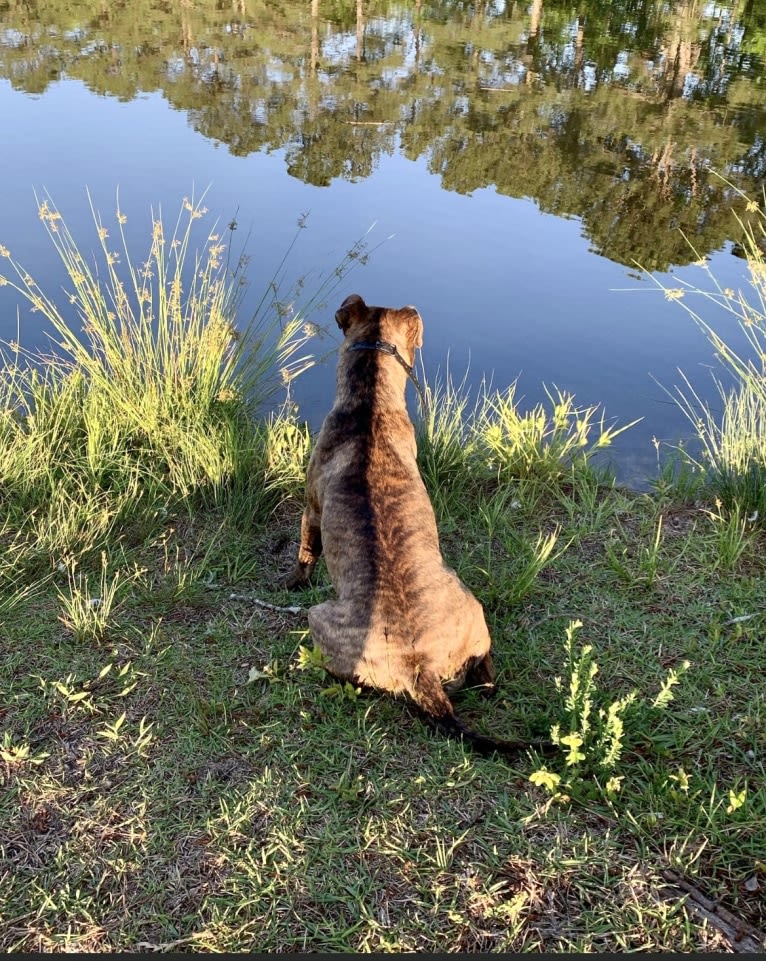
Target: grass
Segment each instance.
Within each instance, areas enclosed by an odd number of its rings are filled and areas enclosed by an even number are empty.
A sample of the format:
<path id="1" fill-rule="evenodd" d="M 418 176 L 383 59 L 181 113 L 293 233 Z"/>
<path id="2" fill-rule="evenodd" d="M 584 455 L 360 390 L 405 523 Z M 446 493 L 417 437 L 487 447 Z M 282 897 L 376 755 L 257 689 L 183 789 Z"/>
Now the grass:
<path id="1" fill-rule="evenodd" d="M 278 584 L 291 565 L 301 505 L 287 501 L 268 523 L 233 536 L 217 512 L 168 520 L 164 534 L 134 549 L 123 568 L 127 590 L 105 624 L 85 638 L 61 618 L 70 584 L 68 572 L 56 573 L 49 589 L 4 616 L 2 733 L 9 738 L 1 764 L 4 950 L 233 950 L 420 951 L 723 950 L 727 935 L 697 920 L 662 874 L 671 869 L 749 924 L 763 929 L 763 899 L 746 884 L 764 884 L 764 701 L 762 689 L 762 534 L 736 559 L 733 571 L 714 566 L 721 553 L 715 522 L 701 510 L 603 489 L 600 516 L 619 521 L 628 558 L 640 559 L 664 517 L 654 579 L 627 582 L 614 571 L 603 544 L 604 527 L 572 520 L 555 498 L 514 509 L 504 522 L 525 545 L 536 544 L 540 526 L 558 528 L 569 547 L 548 563 L 524 598 L 509 602 L 511 583 L 491 598 L 483 577 L 487 536 L 468 514 L 446 518 L 445 552 L 485 603 L 500 670 L 500 695 L 489 704 L 468 693 L 459 700 L 463 715 L 495 734 L 578 730 L 565 701 L 579 653 L 565 651 L 566 629 L 575 614 L 583 623 L 576 636 L 599 668 L 591 697 L 593 717 L 637 690 L 639 697 L 623 710 L 619 758 L 606 768 L 597 749 L 574 769 L 565 746 L 551 759 L 521 758 L 517 765 L 477 758 L 459 744 L 434 738 L 403 702 L 342 688 L 305 660 L 307 597 L 286 595 Z M 664 709 L 652 708 L 673 669 L 681 674 Z M 562 780 L 555 792 L 530 779 L 544 768 Z M 226 576 L 222 555 L 245 575 Z M 298 603 L 299 614 L 278 610 Z"/>
<path id="2" fill-rule="evenodd" d="M 5 551 L 0 623 L 0 946 L 5 951 L 514 952 L 721 951 L 763 940 L 766 833 L 763 606 L 764 530 L 755 520 L 666 473 L 652 495 L 621 490 L 594 465 L 604 422 L 558 394 L 527 423 L 511 395 L 493 395 L 472 407 L 461 390 L 426 413 L 419 453 L 434 497 L 445 556 L 485 605 L 499 673 L 499 695 L 487 702 L 470 690 L 459 697 L 459 710 L 472 724 L 499 736 L 554 734 L 559 746 L 552 757 L 522 756 L 516 764 L 477 757 L 460 744 L 433 736 L 405 702 L 333 683 L 310 650 L 305 611 L 331 590 L 325 571 L 307 592 L 289 595 L 280 584 L 294 562 L 301 509 L 300 480 L 311 440 L 293 416 L 254 420 L 247 405 L 207 410 L 208 442 L 237 454 L 222 475 L 209 474 L 191 447 L 128 432 L 116 414 L 93 463 L 87 459 L 91 433 L 70 397 L 101 388 L 75 365 L 34 376 L 13 363 L 7 373 L 17 393 L 4 443 L 0 535 Z M 515 423 L 534 451 L 505 456 L 496 435 Z M 227 388 L 245 403 L 240 370 L 222 353 Z M 18 390 L 23 381 L 28 411 L 20 412 Z M 244 465 L 259 465 L 247 485 Z"/>
<path id="3" fill-rule="evenodd" d="M 98 213 L 93 211 L 101 262 L 88 263 L 50 199 L 39 204 L 40 217 L 62 261 L 71 285 L 66 311 L 46 295 L 6 247 L 0 245 L 1 285 L 11 287 L 47 324 L 55 341 L 52 354 L 32 354 L 16 343 L 5 347 L 0 385 L 0 483 L 5 499 L 4 525 L 13 534 L 16 563 L 5 569 L 9 577 L 22 561 L 27 569 L 64 564 L 159 528 L 166 513 L 184 503 L 190 509 L 225 504 L 230 514 L 262 521 L 283 495 L 299 485 L 310 440 L 288 400 L 271 418 L 254 421 L 255 411 L 313 361 L 307 350 L 316 328 L 306 318 L 321 297 L 329 293 L 362 254 L 357 244 L 311 297 L 289 310 L 279 271 L 249 324 L 233 326 L 243 289 L 241 261 L 231 268 L 221 236 L 214 227 L 205 234 L 203 254 L 191 251 L 192 239 L 206 209 L 187 198 L 173 227 L 153 213 L 149 251 L 140 266 L 134 263 L 123 231 L 127 216 L 118 208 L 115 221 L 116 245 Z"/>

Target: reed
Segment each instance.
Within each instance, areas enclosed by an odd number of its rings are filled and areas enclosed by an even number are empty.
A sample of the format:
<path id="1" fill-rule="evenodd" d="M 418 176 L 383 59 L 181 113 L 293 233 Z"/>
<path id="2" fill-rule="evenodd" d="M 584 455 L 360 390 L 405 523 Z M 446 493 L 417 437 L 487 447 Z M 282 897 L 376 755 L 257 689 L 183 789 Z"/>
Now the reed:
<path id="1" fill-rule="evenodd" d="M 243 509 L 244 494 L 253 520 L 269 511 L 295 476 L 299 443 L 287 458 L 284 440 L 305 438 L 289 402 L 268 420 L 259 416 L 276 391 L 288 389 L 296 375 L 314 361 L 307 349 L 316 329 L 305 318 L 318 299 L 335 287 L 360 254 L 360 245 L 296 307 L 284 288 L 283 260 L 249 323 L 235 325 L 243 288 L 243 258 L 232 267 L 223 238 L 215 227 L 197 236 L 206 211 L 200 203 L 185 199 L 174 224 L 153 213 L 148 255 L 138 264 L 125 236 L 126 215 L 118 208 L 112 228 L 91 205 L 99 254 L 89 263 L 51 199 L 40 201 L 38 214 L 65 268 L 70 289 L 63 305 L 50 297 L 5 246 L 0 246 L 0 284 L 12 287 L 44 319 L 53 334 L 54 350 L 34 354 L 16 342 L 3 347 L 0 360 L 0 488 L 3 492 L 3 519 L 26 540 L 29 551 L 55 558 L 100 548 L 125 518 L 148 522 L 172 503 L 199 501 Z"/>
<path id="2" fill-rule="evenodd" d="M 738 510 L 757 519 L 766 517 L 766 257 L 766 211 L 751 199 L 747 201 L 747 213 L 753 217 L 747 221 L 738 218 L 743 236 L 742 251 L 749 267 L 749 289 L 745 291 L 722 287 L 706 263 L 699 261 L 711 286 L 704 290 L 689 282 L 676 289 L 665 289 L 665 294 L 685 309 L 709 340 L 721 369 L 712 373 L 719 401 L 714 407 L 700 397 L 700 392 L 680 370 L 683 383 L 669 392 L 691 424 L 698 441 L 699 452 L 696 456 L 685 449 L 681 457 L 699 471 L 713 499 L 719 499 L 727 510 Z M 704 316 L 708 307 L 732 327 L 730 334 L 722 332 L 722 323 L 714 324 Z"/>

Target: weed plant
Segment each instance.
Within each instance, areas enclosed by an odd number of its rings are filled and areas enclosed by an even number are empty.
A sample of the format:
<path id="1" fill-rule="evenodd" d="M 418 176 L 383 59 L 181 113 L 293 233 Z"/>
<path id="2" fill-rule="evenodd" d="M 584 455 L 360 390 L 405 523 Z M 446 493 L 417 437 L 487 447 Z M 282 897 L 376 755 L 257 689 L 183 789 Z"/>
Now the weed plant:
<path id="1" fill-rule="evenodd" d="M 437 510 L 446 513 L 449 507 L 458 504 L 476 482 L 474 440 L 471 427 L 476 417 L 480 402 L 470 403 L 470 395 L 466 385 L 468 372 L 457 385 L 448 370 L 445 377 L 436 376 L 432 383 L 424 382 L 425 401 L 416 426 L 419 468 Z"/>
<path id="2" fill-rule="evenodd" d="M 568 802 L 573 792 L 589 794 L 585 779 L 590 778 L 608 801 L 620 791 L 625 776 L 615 774 L 620 758 L 628 745 L 629 731 L 635 737 L 636 727 L 643 727 L 641 736 L 646 740 L 651 736 L 647 728 L 654 720 L 651 713 L 666 709 L 673 699 L 673 689 L 690 666 L 690 661 L 683 661 L 678 669 L 671 669 L 662 682 L 660 689 L 651 702 L 640 698 L 639 691 L 634 688 L 613 700 L 604 697 L 595 680 L 599 671 L 592 644 L 576 645 L 576 632 L 584 626 L 581 620 L 569 622 L 564 635 L 565 673 L 554 679 L 555 688 L 563 698 L 561 712 L 564 719 L 551 726 L 551 739 L 563 756 L 565 776 L 550 770 L 544 765 L 530 775 L 530 781 L 549 790 L 554 801 Z M 628 717 L 632 723 L 625 724 Z"/>
<path id="3" fill-rule="evenodd" d="M 107 558 L 104 551 L 101 558 L 102 570 L 96 587 L 86 574 L 80 574 L 76 569 L 76 561 L 72 558 L 68 571 L 68 590 L 57 589 L 61 607 L 60 620 L 78 642 L 100 642 L 108 629 L 117 605 L 122 576 L 119 570 L 113 575 L 109 575 Z"/>

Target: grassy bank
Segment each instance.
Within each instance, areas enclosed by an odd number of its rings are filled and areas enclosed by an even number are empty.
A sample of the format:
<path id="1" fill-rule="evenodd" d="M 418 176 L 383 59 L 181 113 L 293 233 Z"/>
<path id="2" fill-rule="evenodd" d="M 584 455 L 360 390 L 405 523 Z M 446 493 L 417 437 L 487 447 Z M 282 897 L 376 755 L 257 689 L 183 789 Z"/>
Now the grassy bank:
<path id="1" fill-rule="evenodd" d="M 19 351 L 7 358 L 2 381 L 0 631 L 0 946 L 3 950 L 358 951 L 717 951 L 763 943 L 766 862 L 763 528 L 744 502 L 722 496 L 709 463 L 686 466 L 681 484 L 668 473 L 652 495 L 620 490 L 591 465 L 613 433 L 565 394 L 529 414 L 519 413 L 512 390 L 468 404 L 462 392 L 444 384 L 420 427 L 420 462 L 436 506 L 445 556 L 484 603 L 495 646 L 501 693 L 489 703 L 468 691 L 459 698 L 460 712 L 477 727 L 498 735 L 557 734 L 556 756 L 490 761 L 429 733 L 404 702 L 339 686 L 311 658 L 305 611 L 331 590 L 324 570 L 309 591 L 289 595 L 280 585 L 295 558 L 308 435 L 287 410 L 269 422 L 254 417 L 253 388 L 303 355 L 304 314 L 231 338 L 233 290 L 214 236 L 193 276 L 206 285 L 204 297 L 155 226 L 150 280 L 88 277 L 72 246 L 73 289 L 91 341 L 82 351 L 62 316 L 63 360 L 29 364 Z M 33 298 L 42 296 L 24 273 L 0 272 Z M 48 205 L 41 212 L 59 243 L 63 226 Z M 40 300 L 55 324 L 56 305 Z"/>

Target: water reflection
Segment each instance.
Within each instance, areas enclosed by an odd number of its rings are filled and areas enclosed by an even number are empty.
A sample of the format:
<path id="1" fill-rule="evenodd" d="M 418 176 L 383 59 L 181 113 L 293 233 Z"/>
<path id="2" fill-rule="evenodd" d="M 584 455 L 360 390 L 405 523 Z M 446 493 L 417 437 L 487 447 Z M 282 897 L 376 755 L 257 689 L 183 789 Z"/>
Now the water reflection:
<path id="1" fill-rule="evenodd" d="M 330 0 L 293 2 L 145 0 L 123 5 L 85 0 L 7 0 L 0 4 L 0 73 L 17 88 L 37 95 L 62 76 L 80 78 L 92 91 L 126 100 L 146 91 L 160 91 L 173 107 L 186 113 L 193 128 L 240 154 L 284 148 L 289 174 L 315 186 L 368 177 L 382 156 L 399 150 L 411 160 L 425 158 L 445 189 L 468 193 L 493 184 L 500 194 L 533 198 L 543 211 L 579 218 L 594 250 L 618 262 L 662 270 L 720 248 L 732 231 L 731 207 L 747 214 L 737 190 L 753 193 L 766 175 L 763 53 L 766 48 L 766 2 L 726 3 L 585 0 L 576 6 L 561 0 L 533 0 L 530 6 L 501 2 Z"/>

